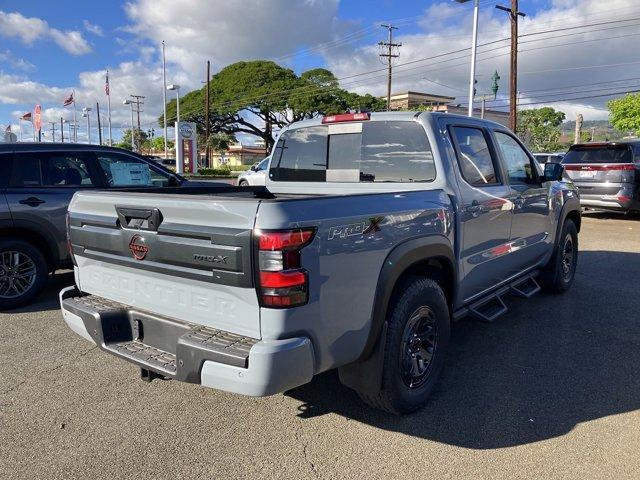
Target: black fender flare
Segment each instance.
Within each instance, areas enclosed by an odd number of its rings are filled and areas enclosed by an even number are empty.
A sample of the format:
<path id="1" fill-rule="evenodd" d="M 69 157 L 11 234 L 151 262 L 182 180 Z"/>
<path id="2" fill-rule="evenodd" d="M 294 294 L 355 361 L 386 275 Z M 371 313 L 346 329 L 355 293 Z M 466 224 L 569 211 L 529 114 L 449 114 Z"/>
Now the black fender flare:
<path id="1" fill-rule="evenodd" d="M 366 359 L 372 352 L 380 336 L 393 290 L 398 280 L 408 268 L 417 263 L 432 258 L 444 259 L 450 263 L 453 274 L 453 285 L 455 286 L 458 280 L 457 267 L 453 246 L 448 238 L 442 235 L 435 235 L 408 240 L 396 246 L 386 257 L 379 275 L 371 315 L 371 326 L 365 346 L 359 360 Z M 453 300 L 456 292 L 451 292 Z"/>
<path id="2" fill-rule="evenodd" d="M 447 237 L 439 235 L 425 237 L 408 240 L 396 246 L 386 257 L 379 275 L 371 315 L 371 325 L 365 346 L 358 360 L 350 364 L 342 366 L 338 369 L 340 379 L 343 384 L 363 394 L 374 395 L 378 392 L 382 384 L 382 371 L 387 324 L 386 319 L 387 310 L 395 286 L 400 278 L 412 265 L 431 258 L 443 259 L 451 264 L 455 286 L 458 277 L 453 246 Z"/>
<path id="3" fill-rule="evenodd" d="M 579 217 L 581 217 L 581 210 L 580 201 L 577 197 L 574 196 L 567 198 L 565 202 L 562 207 L 558 220 L 556 227 L 556 235 L 554 241 L 556 247 L 564 224 L 567 218 L 571 212 L 576 212 Z M 580 230 L 580 225 L 576 225 L 576 229 Z"/>

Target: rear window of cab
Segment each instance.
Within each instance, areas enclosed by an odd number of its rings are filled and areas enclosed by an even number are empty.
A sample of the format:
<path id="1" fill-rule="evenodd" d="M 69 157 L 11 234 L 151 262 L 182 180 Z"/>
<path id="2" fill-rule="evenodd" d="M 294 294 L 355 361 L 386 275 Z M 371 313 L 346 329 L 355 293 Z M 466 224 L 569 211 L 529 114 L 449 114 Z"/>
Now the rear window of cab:
<path id="1" fill-rule="evenodd" d="M 419 123 L 411 121 L 368 121 L 330 124 L 289 130 L 282 134 L 275 147 L 269 175 L 272 181 L 297 182 L 429 182 L 435 179 L 435 168 L 432 150 L 425 131 Z"/>

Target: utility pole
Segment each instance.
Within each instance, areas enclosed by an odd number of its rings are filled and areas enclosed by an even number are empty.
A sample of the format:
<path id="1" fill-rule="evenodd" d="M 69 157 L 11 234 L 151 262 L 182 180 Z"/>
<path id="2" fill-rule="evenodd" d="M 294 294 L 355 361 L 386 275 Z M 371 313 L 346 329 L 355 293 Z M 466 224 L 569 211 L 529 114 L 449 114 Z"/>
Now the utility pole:
<path id="1" fill-rule="evenodd" d="M 581 143 L 581 137 L 583 122 L 583 116 L 582 114 L 578 114 L 576 120 L 575 130 L 574 143 L 575 144 Z"/>
<path id="2" fill-rule="evenodd" d="M 136 95 L 129 95 L 134 99 L 130 102 L 135 105 L 135 111 L 137 114 L 137 130 L 138 136 L 137 140 L 138 152 L 141 152 L 140 132 L 140 116 L 141 110 L 140 106 L 144 104 L 142 100 L 146 96 Z M 136 132 L 132 132 L 133 136 Z"/>
<path id="3" fill-rule="evenodd" d="M 55 132 L 56 122 L 47 122 L 51 125 L 52 137 L 52 142 L 55 142 Z"/>
<path id="4" fill-rule="evenodd" d="M 64 131 L 63 127 L 64 123 L 63 117 L 60 117 L 60 122 L 61 138 L 61 142 L 64 143 Z"/>
<path id="5" fill-rule="evenodd" d="M 208 141 L 210 133 L 210 95 L 209 91 L 210 83 L 210 62 L 211 61 L 207 60 L 206 67 L 206 81 L 205 104 L 205 162 L 208 168 L 209 167 L 210 155 L 210 149 L 208 145 Z"/>
<path id="6" fill-rule="evenodd" d="M 96 110 L 98 129 L 99 141 L 99 145 L 102 145 L 102 135 L 101 120 L 100 115 L 99 104 L 97 101 L 96 106 Z"/>
<path id="7" fill-rule="evenodd" d="M 382 58 L 386 57 L 387 61 L 388 69 L 387 94 L 387 111 L 391 111 L 391 96 L 392 74 L 392 60 L 399 57 L 399 49 L 403 45 L 400 43 L 393 43 L 393 30 L 397 30 L 398 27 L 395 27 L 390 24 L 383 24 L 380 26 L 388 30 L 388 42 L 379 42 L 378 45 L 382 52 L 378 55 Z M 398 53 L 394 54 L 394 48 Z"/>
<path id="8" fill-rule="evenodd" d="M 525 17 L 526 15 L 518 10 L 518 0 L 511 0 L 511 6 L 510 8 L 498 5 L 495 5 L 497 9 L 507 12 L 509 14 L 511 23 L 511 50 L 510 73 L 510 127 L 513 132 L 516 132 L 517 120 L 517 66 L 518 44 L 518 16 Z"/>

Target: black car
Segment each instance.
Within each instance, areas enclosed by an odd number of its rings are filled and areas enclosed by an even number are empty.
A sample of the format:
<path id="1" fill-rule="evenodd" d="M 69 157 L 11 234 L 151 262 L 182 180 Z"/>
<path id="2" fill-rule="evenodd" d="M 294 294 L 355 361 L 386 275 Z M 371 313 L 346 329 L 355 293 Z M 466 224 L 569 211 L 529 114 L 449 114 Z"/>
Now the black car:
<path id="1" fill-rule="evenodd" d="M 87 189 L 182 187 L 200 186 L 196 183 L 190 182 L 156 162 L 129 151 L 117 148 L 65 143 L 10 143 L 0 145 L 0 310 L 16 307 L 27 303 L 38 295 L 46 284 L 48 273 L 71 265 L 67 247 L 65 220 L 68 205 L 75 191 Z"/>

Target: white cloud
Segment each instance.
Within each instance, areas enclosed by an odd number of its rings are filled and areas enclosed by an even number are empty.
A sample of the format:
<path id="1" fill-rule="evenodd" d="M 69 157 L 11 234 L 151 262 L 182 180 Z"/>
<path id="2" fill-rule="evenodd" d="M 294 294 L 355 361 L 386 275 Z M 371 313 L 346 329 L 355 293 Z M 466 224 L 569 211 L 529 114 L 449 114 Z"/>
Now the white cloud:
<path id="1" fill-rule="evenodd" d="M 0 52 L 0 62 L 4 62 L 4 63 L 9 65 L 16 70 L 29 71 L 36 69 L 35 65 L 28 61 L 22 58 L 15 57 L 11 51 L 7 49 L 4 52 Z"/>
<path id="2" fill-rule="evenodd" d="M 127 30 L 140 37 L 149 40 L 158 47 L 165 39 L 167 62 L 175 64 L 189 74 L 192 86 L 197 86 L 204 77 L 204 63 L 210 59 L 215 69 L 236 61 L 278 57 L 304 46 L 313 45 L 330 40 L 339 23 L 336 18 L 339 0 L 308 0 L 300 2 L 292 2 L 288 0 L 248 0 L 241 2 L 222 0 L 212 0 L 205 2 L 194 0 L 136 0 L 126 5 L 126 11 L 133 24 Z"/>
<path id="3" fill-rule="evenodd" d="M 104 37 L 104 32 L 101 26 L 92 23 L 85 19 L 83 22 L 83 25 L 86 31 L 100 37 Z"/>
<path id="4" fill-rule="evenodd" d="M 38 40 L 42 40 L 51 39 L 63 49 L 73 55 L 82 55 L 90 52 L 91 48 L 80 32 L 73 30 L 61 30 L 50 27 L 46 21 L 36 17 L 26 17 L 19 13 L 8 13 L 0 10 L 0 35 L 12 38 L 17 38 L 27 45 L 31 45 Z"/>

